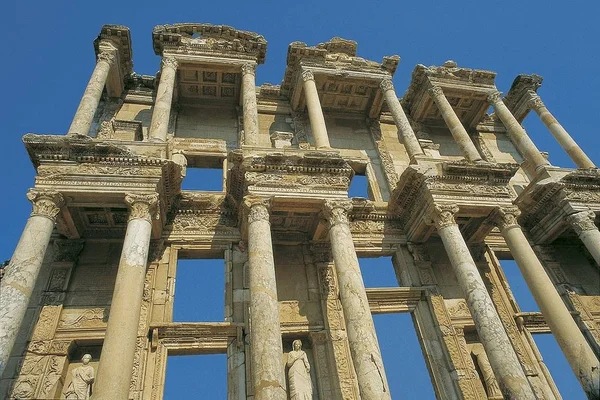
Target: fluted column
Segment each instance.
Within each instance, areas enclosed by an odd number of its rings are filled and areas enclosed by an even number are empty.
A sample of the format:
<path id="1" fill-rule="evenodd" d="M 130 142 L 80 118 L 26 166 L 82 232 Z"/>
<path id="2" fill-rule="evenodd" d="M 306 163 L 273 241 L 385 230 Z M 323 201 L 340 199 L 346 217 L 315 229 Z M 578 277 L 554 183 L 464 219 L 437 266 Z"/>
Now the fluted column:
<path id="1" fill-rule="evenodd" d="M 258 400 L 287 399 L 285 379 L 282 358 L 283 353 L 275 270 L 269 216 L 270 202 L 266 199 L 247 195 L 243 202 L 247 211 L 248 239 L 250 310 L 250 332 L 251 364 L 254 386 L 254 398 Z"/>
<path id="2" fill-rule="evenodd" d="M 591 254 L 595 261 L 600 267 L 600 232 L 595 224 L 595 213 L 590 210 L 582 211 L 571 215 L 567 217 L 567 221 L 577 234 L 580 239 Z"/>
<path id="3" fill-rule="evenodd" d="M 96 65 L 82 97 L 67 134 L 72 135 L 76 134 L 88 136 L 90 128 L 105 86 L 111 66 L 115 63 L 117 49 L 103 49 L 97 56 Z"/>
<path id="4" fill-rule="evenodd" d="M 132 375 L 137 333 L 140 317 L 144 284 L 152 226 L 151 221 L 156 214 L 158 203 L 158 196 L 155 192 L 151 194 L 127 194 L 125 200 L 130 210 L 129 218 L 120 259 L 112 298 L 109 318 L 103 344 L 93 396 L 94 400 L 127 400 Z"/>
<path id="5" fill-rule="evenodd" d="M 348 213 L 352 208 L 352 203 L 348 200 L 326 200 L 324 206 L 324 213 L 330 225 L 329 238 L 339 284 L 340 298 L 345 318 L 347 334 L 353 362 L 356 372 L 360 392 L 362 400 L 383 399 L 391 399 L 390 393 L 372 317 L 349 225 Z"/>
<path id="6" fill-rule="evenodd" d="M 477 150 L 470 137 L 455 112 L 445 96 L 441 87 L 437 86 L 434 86 L 429 89 L 429 93 L 437 106 L 453 137 L 466 159 L 471 162 L 482 161 L 482 157 Z"/>
<path id="7" fill-rule="evenodd" d="M 600 393 L 600 366 L 597 358 L 561 298 L 552 282 L 535 254 L 517 221 L 517 217 L 520 213 L 517 207 L 504 207 L 496 210 L 493 216 L 495 223 L 500 230 L 529 288 L 553 334 L 566 357 L 571 367 L 589 398 L 597 398 Z"/>
<path id="8" fill-rule="evenodd" d="M 403 109 L 398 99 L 391 79 L 385 79 L 381 81 L 380 86 L 385 98 L 387 104 L 402 139 L 404 145 L 410 158 L 412 158 L 416 155 L 424 155 L 423 151 Z"/>
<path id="9" fill-rule="evenodd" d="M 493 107 L 496 114 L 506 128 L 511 139 L 523 157 L 533 165 L 536 170 L 544 166 L 549 165 L 549 163 L 542 155 L 523 128 L 502 100 L 500 92 L 496 91 L 488 94 L 488 100 Z"/>
<path id="10" fill-rule="evenodd" d="M 159 141 L 165 141 L 167 137 L 171 109 L 176 75 L 178 65 L 178 61 L 173 57 L 163 57 L 161 64 L 162 67 L 160 80 L 157 92 L 151 120 L 149 135 L 151 139 Z"/>
<path id="11" fill-rule="evenodd" d="M 529 107 L 535 111 L 557 141 L 579 168 L 596 168 L 595 164 L 591 160 L 577 144 L 569 134 L 549 111 L 539 96 L 535 92 L 531 91 L 530 93 L 531 99 L 529 102 Z"/>
<path id="12" fill-rule="evenodd" d="M 432 215 L 436 228 L 445 248 L 457 279 L 461 287 L 481 342 L 485 349 L 495 375 L 505 398 L 514 399 L 535 399 L 534 395 L 488 292 L 456 222 L 454 216 L 458 211 L 458 207 L 454 204 L 447 204 L 443 205 L 435 205 Z"/>
<path id="13" fill-rule="evenodd" d="M 257 145 L 259 132 L 258 127 L 258 119 L 257 102 L 255 82 L 255 71 L 256 65 L 248 63 L 242 66 L 242 88 L 243 110 L 244 136 L 244 143 L 248 145 Z"/>
<path id="14" fill-rule="evenodd" d="M 329 148 L 330 146 L 324 117 L 319 98 L 314 76 L 312 72 L 308 70 L 304 70 L 302 73 L 303 85 L 312 133 L 314 138 L 316 147 L 319 148 Z"/>
<path id="15" fill-rule="evenodd" d="M 57 216 L 64 202 L 61 193 L 51 191 L 31 189 L 27 194 L 28 199 L 33 203 L 33 209 L 14 252 L 9 264 L 5 269 L 0 286 L 0 375 L 4 371 L 26 312 L 32 293 L 34 289 Z"/>

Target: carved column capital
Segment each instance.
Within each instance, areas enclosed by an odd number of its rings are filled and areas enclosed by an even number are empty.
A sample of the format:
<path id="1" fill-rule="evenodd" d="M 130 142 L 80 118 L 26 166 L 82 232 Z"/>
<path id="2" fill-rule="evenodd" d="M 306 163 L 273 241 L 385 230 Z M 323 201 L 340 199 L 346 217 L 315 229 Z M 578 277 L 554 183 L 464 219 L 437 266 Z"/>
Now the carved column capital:
<path id="1" fill-rule="evenodd" d="M 384 78 L 380 83 L 380 87 L 383 93 L 387 92 L 389 90 L 394 90 L 394 88 L 392 80 L 388 78 Z"/>
<path id="2" fill-rule="evenodd" d="M 500 92 L 496 90 L 489 93 L 487 97 L 488 102 L 492 104 L 493 105 L 497 104 L 497 103 L 502 101 L 501 98 L 501 92 Z"/>
<path id="3" fill-rule="evenodd" d="M 315 80 L 313 72 L 309 70 L 303 70 L 301 74 L 303 81 Z"/>
<path id="4" fill-rule="evenodd" d="M 174 57 L 169 56 L 167 57 L 163 57 L 162 61 L 161 62 L 161 66 L 162 68 L 169 67 L 174 69 L 177 70 L 179 64 L 178 60 Z"/>
<path id="5" fill-rule="evenodd" d="M 323 213 L 328 222 L 332 226 L 342 223 L 343 224 L 349 224 L 349 220 L 348 215 L 352 208 L 352 204 L 351 200 L 325 200 L 323 207 Z"/>
<path id="6" fill-rule="evenodd" d="M 269 222 L 270 218 L 271 199 L 257 196 L 245 196 L 243 202 L 246 212 L 248 220 L 248 224 L 261 220 Z"/>
<path id="7" fill-rule="evenodd" d="M 517 219 L 521 212 L 516 206 L 508 206 L 506 207 L 499 207 L 494 210 L 491 216 L 491 219 L 495 225 L 499 228 L 501 232 L 510 227 L 519 226 Z"/>
<path id="8" fill-rule="evenodd" d="M 116 57 L 115 51 L 109 50 L 104 50 L 100 52 L 99 52 L 97 56 L 97 63 L 101 61 L 103 61 L 107 62 L 111 66 L 115 63 Z"/>
<path id="9" fill-rule="evenodd" d="M 27 194 L 28 199 L 32 204 L 34 206 L 30 216 L 43 216 L 48 218 L 55 222 L 56 222 L 56 218 L 59 213 L 61 208 L 64 204 L 64 199 L 61 193 L 49 190 L 30 189 Z"/>
<path id="10" fill-rule="evenodd" d="M 158 211 L 158 194 L 154 193 L 146 194 L 130 193 L 125 195 L 125 201 L 130 210 L 129 221 L 136 219 L 143 219 L 151 223 L 153 218 L 158 219 L 159 216 Z"/>
<path id="11" fill-rule="evenodd" d="M 257 64 L 251 63 L 246 63 L 241 66 L 241 71 L 242 75 L 250 74 L 255 75 L 256 65 Z"/>
<path id="12" fill-rule="evenodd" d="M 594 223 L 595 219 L 595 215 L 594 211 L 586 210 L 571 215 L 567 217 L 567 221 L 570 225 L 575 231 L 578 235 L 585 231 L 596 230 L 598 229 Z"/>
<path id="13" fill-rule="evenodd" d="M 441 229 L 456 224 L 454 216 L 458 213 L 459 207 L 455 204 L 434 204 L 433 209 L 431 213 L 431 217 L 437 229 Z"/>
<path id="14" fill-rule="evenodd" d="M 536 111 L 538 111 L 543 108 L 545 108 L 545 105 L 538 94 L 531 90 L 527 92 L 529 93 L 530 98 L 527 103 L 527 107 Z"/>
<path id="15" fill-rule="evenodd" d="M 434 98 L 443 97 L 444 95 L 443 89 L 439 86 L 435 85 L 428 89 L 428 93 Z"/>

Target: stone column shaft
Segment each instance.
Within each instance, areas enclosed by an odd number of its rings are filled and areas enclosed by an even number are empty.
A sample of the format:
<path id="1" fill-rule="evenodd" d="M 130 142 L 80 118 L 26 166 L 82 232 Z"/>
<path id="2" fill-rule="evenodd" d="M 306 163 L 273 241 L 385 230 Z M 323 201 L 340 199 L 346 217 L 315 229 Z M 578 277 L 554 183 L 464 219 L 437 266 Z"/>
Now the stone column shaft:
<path id="1" fill-rule="evenodd" d="M 594 222 L 595 218 L 595 213 L 592 211 L 584 211 L 567 216 L 567 221 L 575 231 L 580 239 L 584 244 L 596 262 L 599 267 L 600 265 L 600 232 Z"/>
<path id="2" fill-rule="evenodd" d="M 381 82 L 381 88 L 384 94 L 386 102 L 402 139 L 404 145 L 410 158 L 412 158 L 416 155 L 424 155 L 423 151 L 403 109 L 398 99 L 393 85 L 390 79 L 386 79 Z"/>
<path id="3" fill-rule="evenodd" d="M 71 135 L 76 134 L 88 136 L 90 128 L 105 86 L 111 66 L 115 63 L 116 54 L 116 50 L 104 50 L 98 54 L 95 68 L 87 85 L 74 117 L 67 134 Z"/>
<path id="4" fill-rule="evenodd" d="M 8 361 L 24 318 L 33 291 L 36 283 L 57 216 L 63 203 L 63 196 L 56 192 L 31 190 L 26 195 L 33 204 L 33 210 L 28 220 L 8 266 L 5 269 L 5 273 L 0 284 L 0 375 L 2 375 Z"/>
<path id="5" fill-rule="evenodd" d="M 254 386 L 254 399 L 259 400 L 287 399 L 285 378 L 282 357 L 283 353 L 275 270 L 269 216 L 269 205 L 268 200 L 254 197 L 246 197 L 245 202 L 248 212 L 248 248 L 250 305 L 251 363 Z"/>
<path id="6" fill-rule="evenodd" d="M 151 120 L 149 136 L 154 140 L 165 141 L 167 137 L 171 109 L 176 75 L 178 64 L 177 60 L 172 57 L 165 57 L 162 61 L 162 67 L 160 80 L 157 92 Z"/>
<path id="7" fill-rule="evenodd" d="M 506 106 L 500 96 L 500 92 L 495 91 L 488 96 L 488 100 L 494 108 L 496 114 L 506 128 L 511 139 L 523 157 L 533 165 L 536 170 L 544 166 L 549 165 L 549 163 L 542 155 L 521 125 Z"/>
<path id="8" fill-rule="evenodd" d="M 481 342 L 484 347 L 495 375 L 505 398 L 514 399 L 536 399 L 491 299 L 457 224 L 454 219 L 454 214 L 458 213 L 458 206 L 450 204 L 451 205 L 435 205 L 433 216 L 437 230 L 445 248 L 458 281 L 461 287 Z"/>
<path id="9" fill-rule="evenodd" d="M 330 223 L 329 237 L 339 285 L 340 297 L 345 319 L 349 344 L 356 373 L 362 400 L 391 399 L 385 371 L 364 284 L 350 230 L 347 213 L 352 209 L 351 201 L 325 201 L 325 214 Z"/>
<path id="10" fill-rule="evenodd" d="M 598 398 L 589 395 L 595 393 L 600 395 L 600 366 L 598 360 L 561 298 L 527 240 L 516 220 L 519 212 L 516 207 L 497 209 L 496 216 L 496 222 L 533 296 L 554 336 L 566 357 L 572 369 L 590 398 Z"/>
<path id="11" fill-rule="evenodd" d="M 130 385 L 132 374 L 137 334 L 140 317 L 144 283 L 145 277 L 152 226 L 151 220 L 156 211 L 158 200 L 158 194 L 128 194 L 125 199 L 130 209 L 130 214 L 122 250 L 111 304 L 110 313 L 99 363 L 93 398 L 97 400 L 124 400 L 128 399 Z"/>
<path id="12" fill-rule="evenodd" d="M 596 168 L 595 164 L 591 160 L 577 144 L 568 133 L 550 112 L 537 94 L 531 93 L 530 107 L 536 112 L 542 121 L 560 145 L 567 153 L 574 162 L 579 168 Z"/>
<path id="13" fill-rule="evenodd" d="M 477 150 L 470 137 L 455 112 L 445 96 L 440 86 L 434 86 L 428 90 L 438 108 L 453 137 L 467 160 L 473 162 L 482 160 L 481 156 Z"/>
<path id="14" fill-rule="evenodd" d="M 242 88 L 243 110 L 244 136 L 244 143 L 248 145 L 257 145 L 259 132 L 258 125 L 257 99 L 256 95 L 255 78 L 255 64 L 246 64 L 242 66 Z"/>
<path id="15" fill-rule="evenodd" d="M 313 73 L 310 71 L 306 70 L 302 72 L 303 84 L 311 128 L 315 142 L 316 148 L 329 148 L 330 146 L 324 117 Z"/>

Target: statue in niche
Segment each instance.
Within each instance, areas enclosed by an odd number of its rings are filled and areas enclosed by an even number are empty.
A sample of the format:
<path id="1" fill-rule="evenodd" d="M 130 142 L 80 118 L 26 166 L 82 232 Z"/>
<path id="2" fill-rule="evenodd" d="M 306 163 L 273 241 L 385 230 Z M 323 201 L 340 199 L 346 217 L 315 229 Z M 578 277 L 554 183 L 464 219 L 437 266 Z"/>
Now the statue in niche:
<path id="1" fill-rule="evenodd" d="M 482 344 L 478 343 L 471 344 L 471 353 L 476 360 L 488 397 L 489 398 L 498 398 L 502 400 L 503 396 L 496 379 L 490 363 Z"/>
<path id="2" fill-rule="evenodd" d="M 298 339 L 293 341 L 292 347 L 293 349 L 288 353 L 286 365 L 288 369 L 288 376 L 290 400 L 312 400 L 312 383 L 310 373 L 310 366 L 307 355 L 302 349 L 302 341 Z"/>
<path id="3" fill-rule="evenodd" d="M 94 369 L 89 363 L 93 357 L 89 354 L 85 354 L 81 360 L 83 365 L 72 370 L 72 379 L 68 387 L 64 392 L 65 398 L 68 400 L 89 400 L 92 393 L 92 384 L 94 381 Z"/>

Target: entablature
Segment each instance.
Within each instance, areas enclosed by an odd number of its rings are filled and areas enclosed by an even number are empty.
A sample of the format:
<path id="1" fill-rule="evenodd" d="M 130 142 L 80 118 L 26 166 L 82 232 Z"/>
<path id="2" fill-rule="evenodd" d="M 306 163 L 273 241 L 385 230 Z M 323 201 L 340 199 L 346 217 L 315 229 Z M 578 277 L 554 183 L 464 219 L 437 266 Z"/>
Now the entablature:
<path id="1" fill-rule="evenodd" d="M 521 123 L 528 114 L 531 108 L 530 105 L 530 101 L 532 97 L 532 93 L 535 94 L 541 85 L 543 80 L 541 76 L 534 74 L 520 74 L 514 80 L 508 93 L 504 96 L 503 100 L 505 104 L 519 122 Z"/>
<path id="2" fill-rule="evenodd" d="M 98 36 L 94 41 L 94 46 L 96 57 L 105 51 L 109 52 L 116 57 L 114 65 L 110 72 L 106 82 L 106 90 L 109 97 L 120 97 L 125 85 L 126 78 L 133 73 L 132 45 L 129 28 L 121 25 L 103 25 Z"/>

